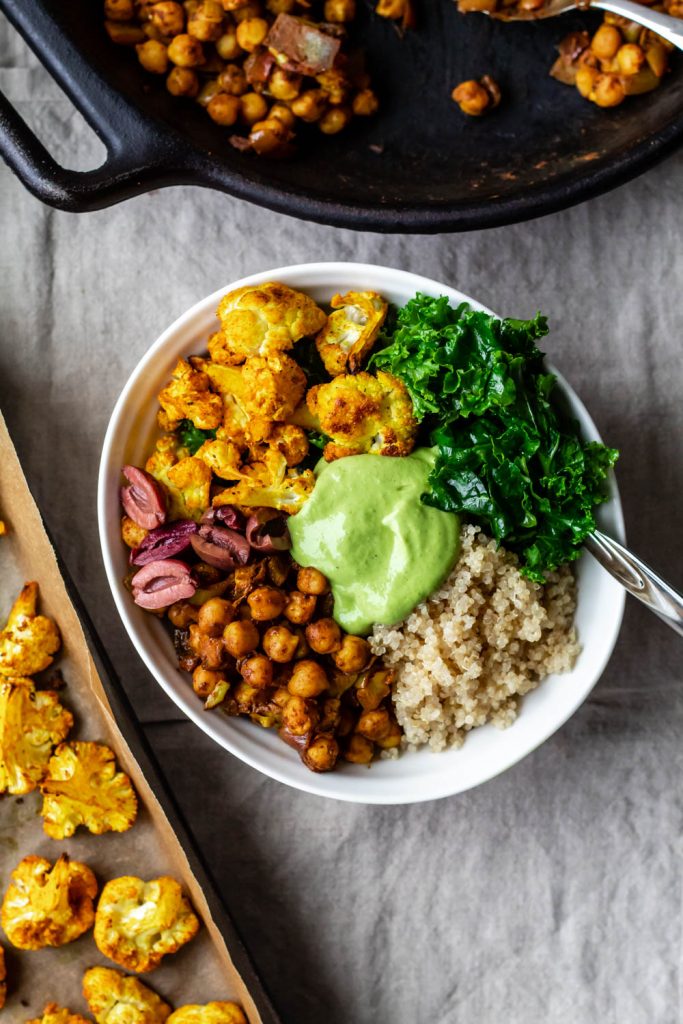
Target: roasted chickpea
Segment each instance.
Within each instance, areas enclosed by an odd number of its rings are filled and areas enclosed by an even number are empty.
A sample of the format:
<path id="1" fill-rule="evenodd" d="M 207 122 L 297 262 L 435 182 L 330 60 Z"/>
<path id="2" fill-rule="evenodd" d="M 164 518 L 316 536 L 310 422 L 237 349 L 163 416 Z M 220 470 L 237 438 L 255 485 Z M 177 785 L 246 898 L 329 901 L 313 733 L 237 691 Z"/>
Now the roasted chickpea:
<path id="1" fill-rule="evenodd" d="M 344 104 L 348 98 L 351 88 L 351 84 L 346 74 L 340 69 L 333 68 L 316 76 L 316 80 L 328 97 L 331 104 L 338 105 Z"/>
<path id="2" fill-rule="evenodd" d="M 183 32 L 185 25 L 185 13 L 182 5 L 174 0 L 162 0 L 162 2 L 156 3 L 150 8 L 150 17 L 153 24 L 166 36 L 174 36 Z"/>
<path id="3" fill-rule="evenodd" d="M 325 111 L 328 104 L 328 99 L 326 93 L 321 89 L 309 89 L 299 94 L 297 98 L 291 102 L 291 107 L 292 111 L 297 117 L 306 122 L 311 123 L 318 121 Z"/>
<path id="4" fill-rule="evenodd" d="M 389 729 L 385 736 L 376 741 L 378 746 L 382 749 L 390 749 L 400 746 L 402 735 L 402 730 L 396 721 L 392 720 L 390 723 Z"/>
<path id="5" fill-rule="evenodd" d="M 316 604 L 316 597 L 313 595 L 304 594 L 299 591 L 293 591 L 288 595 L 284 613 L 285 617 L 294 624 L 304 624 L 310 621 L 314 613 Z"/>
<path id="6" fill-rule="evenodd" d="M 207 105 L 207 112 L 215 123 L 225 126 L 231 126 L 237 121 L 239 114 L 240 106 L 238 97 L 229 95 L 225 93 L 218 93 L 211 99 Z"/>
<path id="7" fill-rule="evenodd" d="M 223 634 L 223 641 L 228 652 L 235 658 L 243 657 L 256 649 L 259 642 L 259 634 L 255 625 L 248 620 L 239 619 L 229 623 L 225 628 Z"/>
<path id="8" fill-rule="evenodd" d="M 172 624 L 179 629 L 186 628 L 191 624 L 197 622 L 199 613 L 198 609 L 187 601 L 181 600 L 172 605 L 168 608 L 167 615 Z"/>
<path id="9" fill-rule="evenodd" d="M 364 736 L 357 733 L 350 736 L 347 746 L 342 755 L 346 761 L 359 764 L 367 764 L 371 762 L 374 754 L 374 747 L 372 742 Z"/>
<path id="10" fill-rule="evenodd" d="M 105 18 L 115 21 L 129 21 L 133 19 L 135 15 L 135 10 L 133 0 L 105 0 L 104 7 Z"/>
<path id="11" fill-rule="evenodd" d="M 390 728 L 391 722 L 389 714 L 387 710 L 381 708 L 376 710 L 363 712 L 358 721 L 356 728 L 357 732 L 364 736 L 369 740 L 378 741 L 388 735 Z"/>
<path id="12" fill-rule="evenodd" d="M 201 660 L 203 667 L 213 670 L 218 670 L 227 666 L 227 654 L 222 638 L 208 636 L 200 630 L 198 624 L 194 624 L 189 627 L 189 646 Z"/>
<path id="13" fill-rule="evenodd" d="M 307 698 L 315 698 L 328 689 L 329 683 L 328 678 L 322 666 L 313 660 L 304 659 L 296 663 L 289 680 L 287 688 L 292 695 Z"/>
<path id="14" fill-rule="evenodd" d="M 606 108 L 618 105 L 625 99 L 625 91 L 623 86 L 618 77 L 606 74 L 604 75 L 599 75 L 595 81 L 590 97 L 598 106 Z"/>
<path id="15" fill-rule="evenodd" d="M 124 515 L 121 520 L 121 535 L 124 542 L 129 548 L 133 549 L 137 548 L 148 534 L 148 530 L 138 525 L 129 517 Z"/>
<path id="16" fill-rule="evenodd" d="M 325 0 L 324 11 L 324 18 L 325 22 L 340 23 L 352 22 L 356 16 L 356 0 Z"/>
<path id="17" fill-rule="evenodd" d="M 289 130 L 293 129 L 296 120 L 294 115 L 288 107 L 282 104 L 274 104 L 268 113 L 268 119 L 271 120 L 275 119 L 281 121 Z"/>
<path id="18" fill-rule="evenodd" d="M 589 98 L 591 94 L 594 84 L 599 74 L 596 69 L 588 65 L 581 65 L 576 72 L 576 87 L 580 94 L 585 98 Z"/>
<path id="19" fill-rule="evenodd" d="M 240 672 L 244 680 L 250 685 L 258 689 L 262 689 L 271 685 L 273 678 L 273 673 L 272 664 L 266 656 L 256 654 L 244 661 L 240 666 Z"/>
<path id="20" fill-rule="evenodd" d="M 263 96 L 255 92 L 251 91 L 244 94 L 240 99 L 242 120 L 249 126 L 265 119 L 268 111 L 268 105 Z"/>
<path id="21" fill-rule="evenodd" d="M 198 624 L 201 631 L 212 637 L 221 636 L 225 628 L 235 617 L 235 609 L 231 602 L 219 597 L 208 599 L 200 608 L 198 616 Z"/>
<path id="22" fill-rule="evenodd" d="M 195 693 L 204 698 L 208 697 L 220 683 L 227 682 L 224 674 L 214 670 L 210 670 L 201 665 L 194 670 L 192 678 L 192 683 Z"/>
<path id="23" fill-rule="evenodd" d="M 311 732 L 317 723 L 317 714 L 314 705 L 298 696 L 290 696 L 282 711 L 282 725 L 290 733 L 295 736 L 305 735 Z"/>
<path id="24" fill-rule="evenodd" d="M 618 28 L 612 25 L 603 24 L 597 30 L 590 44 L 590 48 L 596 57 L 601 60 L 610 60 L 616 55 L 622 43 L 622 36 Z"/>
<path id="25" fill-rule="evenodd" d="M 458 105 L 462 112 L 470 116 L 480 116 L 490 105 L 490 98 L 488 93 L 484 87 L 478 82 L 474 80 L 468 80 L 459 84 L 452 92 L 452 98 Z"/>
<path id="26" fill-rule="evenodd" d="M 276 618 L 283 613 L 287 600 L 286 595 L 280 590 L 267 586 L 263 586 L 256 589 L 249 594 L 247 601 L 252 617 L 256 621 L 268 621 Z"/>
<path id="27" fill-rule="evenodd" d="M 118 45 L 132 46 L 144 42 L 146 37 L 144 31 L 139 25 L 127 22 L 126 23 L 107 19 L 104 23 L 104 27 L 112 42 Z"/>
<path id="28" fill-rule="evenodd" d="M 294 659 L 299 643 L 299 637 L 283 625 L 270 627 L 263 636 L 262 645 L 265 652 L 273 661 L 280 663 L 286 663 Z"/>
<path id="29" fill-rule="evenodd" d="M 224 12 L 221 4 L 216 0 L 204 0 L 188 20 L 187 30 L 190 35 L 201 42 L 216 42 L 223 32 L 223 24 Z"/>
<path id="30" fill-rule="evenodd" d="M 332 735 L 317 735 L 302 754 L 303 763 L 313 772 L 324 772 L 332 770 L 336 763 L 339 753 L 339 746 Z"/>
<path id="31" fill-rule="evenodd" d="M 230 61 L 237 59 L 243 52 L 237 41 L 236 33 L 234 29 L 230 29 L 217 39 L 215 45 L 217 53 L 223 60 Z"/>
<path id="32" fill-rule="evenodd" d="M 241 20 L 237 27 L 236 32 L 237 41 L 241 48 L 250 53 L 257 49 L 263 42 L 268 32 L 269 27 L 267 21 L 262 18 L 257 17 Z"/>
<path id="33" fill-rule="evenodd" d="M 361 116 L 371 116 L 375 114 L 379 108 L 379 102 L 377 97 L 373 90 L 369 88 L 364 88 L 355 95 L 352 104 L 352 110 L 354 115 Z"/>
<path id="34" fill-rule="evenodd" d="M 297 575 L 297 584 L 298 590 L 305 594 L 314 595 L 318 596 L 327 593 L 329 589 L 328 581 L 320 571 L 312 567 L 300 569 Z"/>
<path id="35" fill-rule="evenodd" d="M 370 645 L 364 638 L 352 635 L 345 635 L 342 640 L 340 649 L 333 654 L 333 660 L 341 672 L 348 674 L 359 672 L 367 665 L 371 655 Z"/>
<path id="36" fill-rule="evenodd" d="M 328 110 L 322 117 L 318 123 L 320 131 L 328 135 L 336 134 L 343 130 L 350 122 L 352 117 L 351 111 L 348 108 L 341 106 L 335 106 Z"/>
<path id="37" fill-rule="evenodd" d="M 309 624 L 305 631 L 306 638 L 312 649 L 319 654 L 329 654 L 341 649 L 341 629 L 332 618 L 323 618 Z"/>
<path id="38" fill-rule="evenodd" d="M 276 99 L 286 101 L 294 100 L 299 94 L 301 88 L 302 76 L 298 74 L 276 67 L 272 72 L 268 80 L 268 89 L 271 95 Z"/>
<path id="39" fill-rule="evenodd" d="M 194 97 L 198 94 L 200 86 L 197 74 L 191 68 L 173 67 L 166 80 L 166 88 L 173 96 L 183 96 Z"/>
<path id="40" fill-rule="evenodd" d="M 256 701 L 260 700 L 260 694 L 258 688 L 252 686 L 243 679 L 234 688 L 232 695 L 238 707 L 239 713 L 252 714 Z"/>
<path id="41" fill-rule="evenodd" d="M 230 62 L 223 70 L 219 76 L 218 80 L 222 89 L 228 94 L 234 96 L 241 96 L 247 91 L 248 87 L 244 70 L 238 65 Z"/>
<path id="42" fill-rule="evenodd" d="M 212 99 L 220 93 L 222 92 L 221 87 L 217 79 L 213 79 L 204 83 L 197 97 L 197 102 L 201 105 L 207 108 Z"/>
<path id="43" fill-rule="evenodd" d="M 245 20 L 257 18 L 261 16 L 263 12 L 261 4 L 254 2 L 250 2 L 245 4 L 241 4 L 233 10 L 233 15 L 235 20 L 238 24 Z"/>
<path id="44" fill-rule="evenodd" d="M 276 118 L 269 118 L 263 121 L 257 122 L 252 126 L 249 137 L 253 150 L 260 155 L 273 154 L 281 151 L 291 138 L 291 133 L 285 124 Z"/>
<path id="45" fill-rule="evenodd" d="M 645 54 L 638 44 L 629 43 L 622 46 L 617 52 L 616 59 L 620 73 L 624 75 L 634 75 L 640 70 L 645 60 Z"/>
<path id="46" fill-rule="evenodd" d="M 205 60 L 203 48 L 201 42 L 185 32 L 174 37 L 169 44 L 168 49 L 168 56 L 173 63 L 180 67 L 195 67 L 203 64 Z"/>

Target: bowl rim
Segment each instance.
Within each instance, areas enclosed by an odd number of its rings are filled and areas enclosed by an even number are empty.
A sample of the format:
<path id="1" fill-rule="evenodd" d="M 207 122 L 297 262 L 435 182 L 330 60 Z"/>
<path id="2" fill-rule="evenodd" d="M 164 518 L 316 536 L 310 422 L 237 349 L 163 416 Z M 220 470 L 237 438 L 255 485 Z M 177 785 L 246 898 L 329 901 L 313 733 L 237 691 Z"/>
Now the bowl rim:
<path id="1" fill-rule="evenodd" d="M 129 402 L 145 373 L 169 343 L 197 317 L 216 305 L 226 291 L 275 279 L 304 290 L 313 286 L 296 282 L 301 277 L 358 274 L 369 277 L 369 286 L 382 291 L 378 278 L 384 278 L 384 288 L 390 291 L 390 284 L 409 286 L 408 290 L 437 294 L 454 293 L 477 308 L 490 311 L 478 301 L 441 282 L 406 271 L 374 264 L 334 261 L 318 261 L 279 267 L 249 275 L 218 289 L 196 302 L 167 327 L 141 357 L 129 376 L 114 406 L 104 439 L 98 475 L 97 514 L 102 556 L 109 585 L 117 610 L 132 644 L 152 676 L 183 714 L 223 748 L 270 778 L 307 793 L 356 803 L 385 805 L 419 802 L 450 796 L 482 784 L 511 768 L 547 740 L 564 725 L 586 699 L 600 678 L 613 652 L 622 623 L 626 594 L 622 587 L 614 592 L 615 610 L 612 631 L 601 658 L 592 665 L 589 684 L 582 686 L 564 712 L 523 744 L 510 760 L 490 771 L 484 771 L 476 781 L 461 785 L 456 775 L 447 781 L 430 779 L 424 788 L 406 795 L 370 791 L 365 780 L 357 787 L 349 785 L 350 775 L 334 772 L 322 776 L 309 772 L 300 778 L 276 766 L 264 764 L 260 757 L 222 735 L 213 725 L 213 716 L 204 711 L 200 701 L 182 699 L 171 681 L 164 677 L 162 664 L 169 660 L 156 656 L 134 621 L 137 610 L 121 580 L 114 561 L 121 544 L 118 522 L 121 514 L 117 507 L 115 541 L 110 541 L 113 452 L 120 431 L 125 434 L 123 423 Z M 610 510 L 615 538 L 624 544 L 626 538 L 622 505 L 614 473 L 610 477 L 611 499 L 602 507 Z M 561 373 L 546 360 L 547 368 L 556 375 L 560 387 L 599 439 L 599 433 L 585 406 Z M 120 467 L 116 464 L 116 481 Z"/>

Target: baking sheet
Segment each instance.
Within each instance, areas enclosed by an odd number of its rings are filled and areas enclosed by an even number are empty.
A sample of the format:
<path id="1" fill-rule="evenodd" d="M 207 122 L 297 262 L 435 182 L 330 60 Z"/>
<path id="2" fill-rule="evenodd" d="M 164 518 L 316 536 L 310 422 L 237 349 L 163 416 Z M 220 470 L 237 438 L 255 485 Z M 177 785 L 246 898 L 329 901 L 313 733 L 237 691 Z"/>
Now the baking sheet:
<path id="1" fill-rule="evenodd" d="M 234 999 L 242 1005 L 251 1024 L 266 1024 L 234 963 L 195 875 L 166 815 L 147 782 L 116 723 L 75 610 L 68 597 L 54 553 L 29 492 L 4 423 L 0 415 L 0 516 L 8 525 L 8 534 L 0 539 L 0 618 L 3 623 L 24 581 L 36 579 L 40 586 L 40 610 L 56 619 L 63 637 L 63 649 L 53 665 L 61 670 L 66 684 L 60 692 L 60 701 L 74 713 L 75 723 L 68 739 L 89 739 L 107 743 L 116 753 L 119 765 L 131 776 L 141 804 L 136 822 L 127 833 L 94 836 L 80 827 L 71 839 L 56 842 L 45 835 L 39 814 L 42 799 L 38 791 L 19 798 L 7 795 L 0 798 L 0 885 L 4 894 L 13 868 L 28 853 L 44 856 L 53 863 L 62 852 L 91 866 L 101 886 L 107 880 L 127 873 L 147 879 L 166 873 L 180 880 L 203 924 L 198 937 L 164 961 L 156 971 L 140 977 L 174 1007 L 217 999 Z M 96 964 L 118 967 L 100 955 L 90 932 L 62 948 L 37 951 L 17 951 L 2 937 L 7 962 L 8 996 L 2 1020 L 21 1022 L 39 1015 L 50 1000 L 78 1012 L 88 1013 L 80 990 L 83 971 Z"/>

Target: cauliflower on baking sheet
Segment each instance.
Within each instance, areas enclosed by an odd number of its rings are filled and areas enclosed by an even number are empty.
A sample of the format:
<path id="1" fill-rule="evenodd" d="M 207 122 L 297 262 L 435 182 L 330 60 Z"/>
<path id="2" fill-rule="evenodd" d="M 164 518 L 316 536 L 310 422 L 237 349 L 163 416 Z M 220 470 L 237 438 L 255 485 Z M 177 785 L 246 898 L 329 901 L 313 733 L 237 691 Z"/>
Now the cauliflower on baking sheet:
<path id="1" fill-rule="evenodd" d="M 236 366 L 252 356 L 270 357 L 291 349 L 301 338 L 315 334 L 325 325 L 326 315 L 309 296 L 276 281 L 255 286 L 246 286 L 230 292 L 223 297 L 217 309 L 217 315 L 221 322 L 221 330 L 209 339 L 208 346 L 212 361 Z"/>
<path id="2" fill-rule="evenodd" d="M 247 1019 L 241 1008 L 236 1003 L 227 1001 L 212 1001 L 203 1005 L 191 1004 L 176 1009 L 168 1019 L 168 1024 L 248 1024 Z"/>
<path id="3" fill-rule="evenodd" d="M 83 978 L 83 995 L 98 1024 L 163 1024 L 171 1012 L 171 1007 L 166 1003 L 150 988 L 134 977 L 127 976 L 116 970 L 104 967 L 93 967 L 86 971 Z"/>
<path id="4" fill-rule="evenodd" d="M 353 375 L 339 375 L 328 383 L 315 386 L 307 392 L 308 409 L 320 424 L 320 430 L 331 439 L 322 453 L 327 461 L 350 455 L 369 453 L 390 456 L 408 455 L 413 449 L 418 425 L 414 417 L 412 401 L 402 381 L 383 371 L 378 371 L 376 377 L 363 371 Z"/>
<path id="5" fill-rule="evenodd" d="M 44 830 L 52 839 L 69 838 L 80 824 L 94 834 L 101 834 L 108 831 L 125 832 L 134 824 L 137 813 L 137 798 L 129 777 L 116 769 L 114 753 L 106 745 L 87 741 L 60 743 L 49 762 L 47 774 L 40 787 L 43 798 L 41 814 L 44 819 Z"/>
<path id="6" fill-rule="evenodd" d="M 48 690 L 36 691 L 33 683 L 29 678 L 0 680 L 0 793 L 8 792 L 14 795 L 24 795 L 34 790 L 45 776 L 53 747 L 65 739 L 73 724 L 73 715 L 61 705 L 56 692 Z"/>
<path id="7" fill-rule="evenodd" d="M 55 1003 L 50 1003 L 45 1006 L 41 1017 L 27 1021 L 26 1024 L 93 1024 L 90 1020 L 77 1013 L 74 1013 L 68 1009 L 61 1007 Z"/>
<path id="8" fill-rule="evenodd" d="M 61 647 L 61 639 L 59 631 L 52 619 L 36 614 L 38 594 L 38 583 L 30 582 L 25 584 L 13 606 L 4 629 L 0 633 L 0 675 L 13 677 L 33 675 L 49 667 L 53 660 L 53 656 Z"/>
<path id="9" fill-rule="evenodd" d="M 287 457 L 274 447 L 266 446 L 260 460 L 248 464 L 242 467 L 243 475 L 237 484 L 215 495 L 212 502 L 215 507 L 227 504 L 272 508 L 291 513 L 298 511 L 309 496 L 315 485 L 315 475 L 309 470 L 300 471 L 288 468 Z"/>
<path id="10" fill-rule="evenodd" d="M 223 417 L 223 410 L 221 398 L 210 390 L 208 377 L 202 372 L 180 358 L 172 374 L 172 379 L 157 396 L 162 409 L 160 417 L 162 428 L 166 430 L 174 430 L 183 419 L 190 420 L 196 427 L 207 430 L 214 429 L 220 425 Z"/>
<path id="11" fill-rule="evenodd" d="M 335 294 L 330 303 L 333 310 L 325 325 L 316 337 L 316 346 L 327 371 L 331 376 L 358 371 L 371 350 L 386 317 L 388 304 L 377 292 L 351 292 L 345 295 Z"/>
<path id="12" fill-rule="evenodd" d="M 3 900 L 1 911 L 2 926 L 10 942 L 17 948 L 28 950 L 62 946 L 78 938 L 92 927 L 95 917 L 93 900 L 97 893 L 97 883 L 94 875 L 88 866 L 78 861 L 72 861 L 63 853 L 53 866 L 43 857 L 32 855 L 25 856 L 11 874 L 11 881 Z"/>
<path id="13" fill-rule="evenodd" d="M 171 877 L 163 876 L 146 882 L 133 875 L 110 880 L 103 888 L 96 912 L 94 935 L 96 944 L 101 953 L 127 969 L 140 973 L 154 970 L 165 956 L 175 952 L 196 936 L 200 923 L 178 882 Z"/>

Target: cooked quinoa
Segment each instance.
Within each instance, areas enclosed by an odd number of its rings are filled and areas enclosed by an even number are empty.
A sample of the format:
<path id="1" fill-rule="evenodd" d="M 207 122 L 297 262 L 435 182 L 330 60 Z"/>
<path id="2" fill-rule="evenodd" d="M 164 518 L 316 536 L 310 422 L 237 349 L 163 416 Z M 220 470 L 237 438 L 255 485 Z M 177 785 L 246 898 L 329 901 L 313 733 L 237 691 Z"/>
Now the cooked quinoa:
<path id="1" fill-rule="evenodd" d="M 461 536 L 461 550 L 457 564 L 441 588 L 397 626 L 375 626 L 370 641 L 373 651 L 398 673 L 394 687 L 394 708 L 408 748 L 427 744 L 435 751 L 461 746 L 468 731 L 489 721 L 502 729 L 516 720 L 521 696 L 537 687 L 547 675 L 571 670 L 580 649 L 572 623 L 576 606 L 575 581 L 569 566 L 549 574 L 545 586 L 529 581 L 520 574 L 517 557 L 499 547 L 476 526 L 464 525 Z"/>

